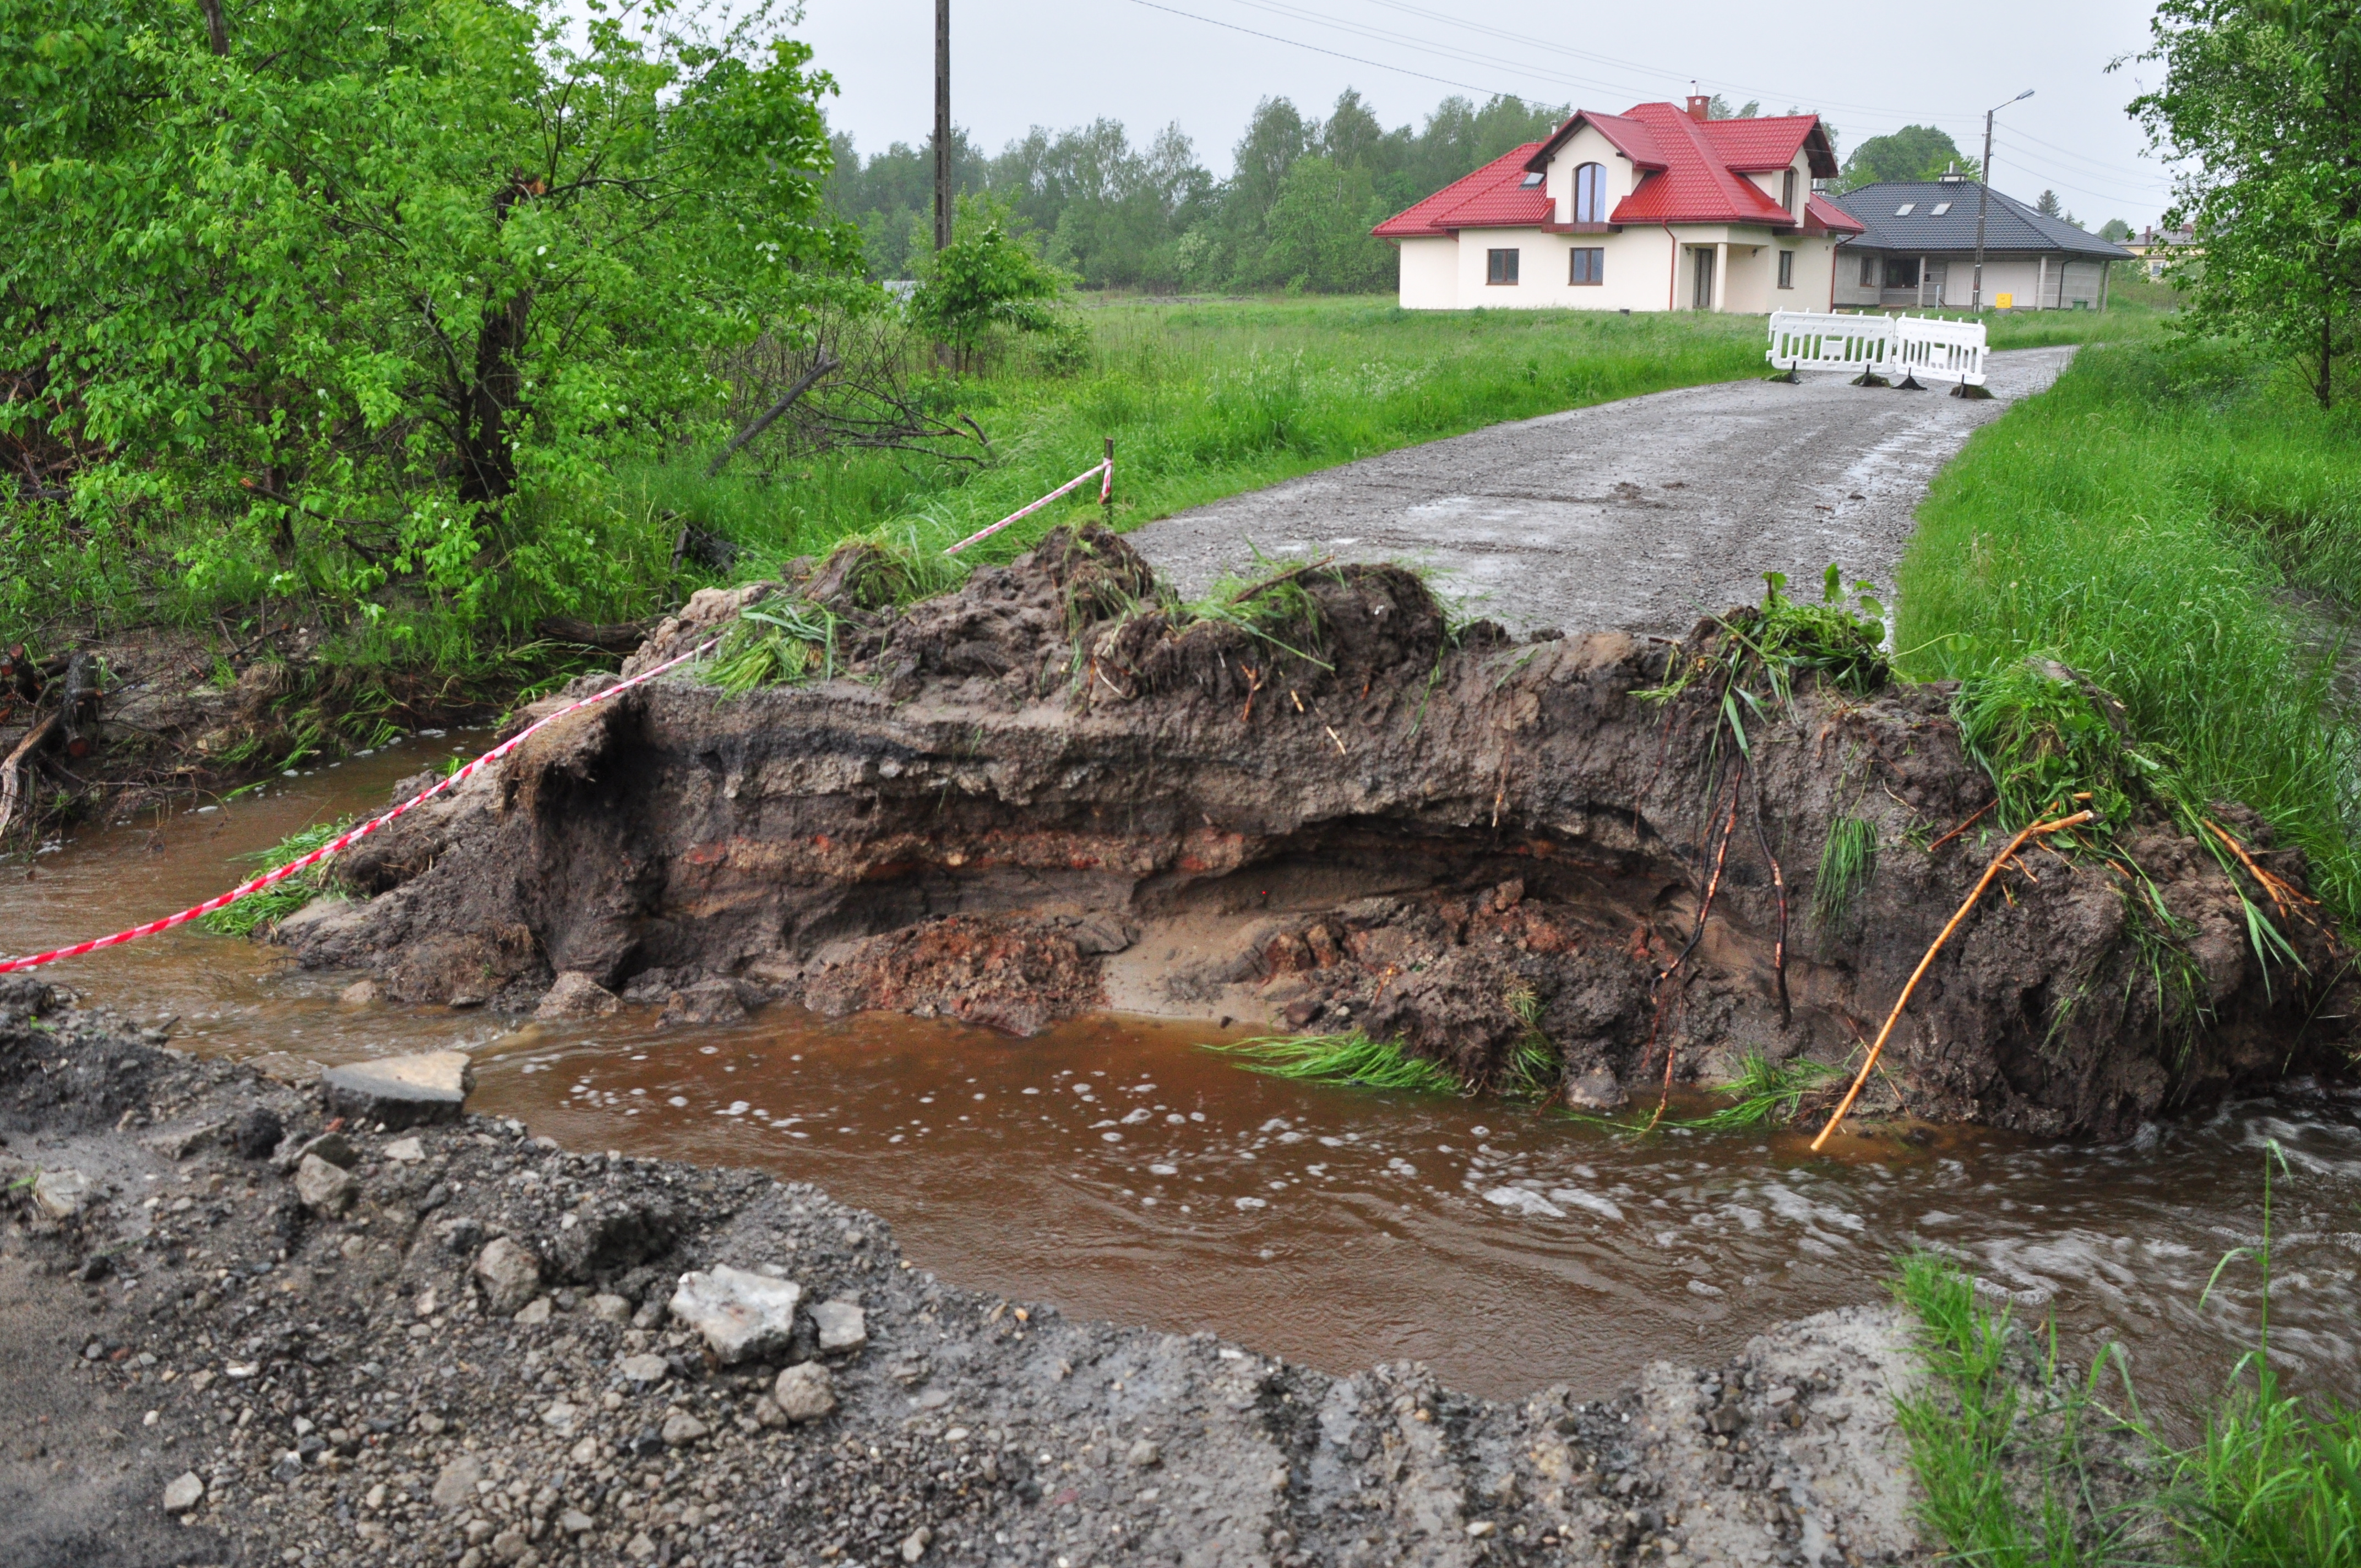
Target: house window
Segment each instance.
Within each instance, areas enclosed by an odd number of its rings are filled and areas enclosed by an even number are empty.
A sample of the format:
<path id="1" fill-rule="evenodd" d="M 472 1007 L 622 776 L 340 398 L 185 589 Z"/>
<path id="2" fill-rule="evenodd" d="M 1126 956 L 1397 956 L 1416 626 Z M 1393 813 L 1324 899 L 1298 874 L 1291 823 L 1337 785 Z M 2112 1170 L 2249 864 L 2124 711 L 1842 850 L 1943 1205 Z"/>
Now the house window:
<path id="1" fill-rule="evenodd" d="M 1598 285 L 1603 283 L 1603 247 L 1575 247 L 1570 250 L 1569 284 L 1577 286 Z"/>
<path id="2" fill-rule="evenodd" d="M 1515 286 L 1519 281 L 1519 250 L 1514 248 L 1496 248 L 1488 250 L 1488 285 L 1501 286 Z"/>
<path id="3" fill-rule="evenodd" d="M 1606 221 L 1605 170 L 1597 163 L 1585 163 L 1575 170 L 1574 221 L 1577 223 L 1601 223 Z"/>
<path id="4" fill-rule="evenodd" d="M 1542 171 L 1528 171 L 1520 181 L 1520 188 L 1527 190 L 1537 189 L 1543 186 L 1545 177 Z"/>
<path id="5" fill-rule="evenodd" d="M 1777 288 L 1787 290 L 1794 288 L 1794 264 L 1795 253 L 1791 250 L 1781 249 L 1777 254 Z"/>
<path id="6" fill-rule="evenodd" d="M 1859 286 L 1865 288 L 1873 288 L 1877 286 L 1879 259 L 1876 256 L 1863 254 L 1861 258 Z"/>
<path id="7" fill-rule="evenodd" d="M 1884 261 L 1883 286 L 1888 289 L 1917 288 L 1920 280 L 1918 258 L 1887 257 Z"/>
<path id="8" fill-rule="evenodd" d="M 1782 205 L 1792 214 L 1795 211 L 1796 202 L 1797 174 L 1794 168 L 1790 167 L 1784 173 L 1782 187 Z"/>

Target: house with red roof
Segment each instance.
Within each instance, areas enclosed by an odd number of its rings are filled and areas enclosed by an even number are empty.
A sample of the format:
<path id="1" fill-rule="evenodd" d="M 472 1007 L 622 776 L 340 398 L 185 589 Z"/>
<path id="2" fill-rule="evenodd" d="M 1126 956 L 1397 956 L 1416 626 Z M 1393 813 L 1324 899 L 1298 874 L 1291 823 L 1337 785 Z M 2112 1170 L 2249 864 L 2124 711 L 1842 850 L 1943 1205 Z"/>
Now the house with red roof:
<path id="1" fill-rule="evenodd" d="M 1817 115 L 1712 119 L 1705 97 L 1691 96 L 1686 104 L 1641 104 L 1617 115 L 1578 110 L 1548 138 L 1518 148 L 1376 226 L 1400 251 L 1400 300 L 1404 309 L 1443 310 L 1500 307 L 1764 313 L 1776 309 L 1827 310 L 1834 298 L 1835 247 L 1864 225 L 1810 189 L 1839 171 L 1832 146 Z"/>

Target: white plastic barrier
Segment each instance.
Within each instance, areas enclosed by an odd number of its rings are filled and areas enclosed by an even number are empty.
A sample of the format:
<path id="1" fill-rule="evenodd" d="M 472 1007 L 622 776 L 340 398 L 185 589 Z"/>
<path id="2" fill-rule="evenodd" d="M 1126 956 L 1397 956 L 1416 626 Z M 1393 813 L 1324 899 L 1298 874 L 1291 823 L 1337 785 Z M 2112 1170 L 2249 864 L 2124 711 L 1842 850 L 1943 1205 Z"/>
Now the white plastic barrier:
<path id="1" fill-rule="evenodd" d="M 1986 329 L 1982 323 L 1904 316 L 1895 320 L 1894 365 L 1903 375 L 1921 379 L 1981 387 L 1985 384 Z"/>
<path id="2" fill-rule="evenodd" d="M 1986 333 L 1982 323 L 1922 317 L 1774 311 L 1770 317 L 1770 345 L 1765 357 L 1773 367 L 1784 371 L 1828 370 L 1853 375 L 1874 374 L 1899 379 L 1908 378 L 1982 387 L 1986 379 Z"/>
<path id="3" fill-rule="evenodd" d="M 1884 372 L 1890 361 L 1894 342 L 1894 319 L 1880 314 L 1844 314 L 1780 311 L 1770 316 L 1770 347 L 1766 357 L 1774 368 L 1791 372 L 1806 369 L 1839 371 L 1856 375 Z"/>

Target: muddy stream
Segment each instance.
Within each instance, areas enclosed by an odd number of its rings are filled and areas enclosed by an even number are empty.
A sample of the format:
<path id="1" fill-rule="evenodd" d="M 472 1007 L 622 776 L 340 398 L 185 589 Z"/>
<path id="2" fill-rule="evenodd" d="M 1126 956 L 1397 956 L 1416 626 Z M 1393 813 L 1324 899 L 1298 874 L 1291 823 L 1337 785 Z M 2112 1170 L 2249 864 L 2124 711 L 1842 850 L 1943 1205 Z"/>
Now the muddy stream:
<path id="1" fill-rule="evenodd" d="M 652 1008 L 587 1025 L 521 1024 L 482 1012 L 343 1003 L 345 978 L 295 970 L 275 949 L 189 929 L 49 970 L 48 976 L 143 1024 L 169 1019 L 178 1047 L 241 1059 L 278 1051 L 322 1063 L 452 1045 L 478 1052 L 480 1110 L 512 1115 L 569 1146 L 767 1168 L 883 1214 L 916 1263 L 970 1287 L 1057 1302 L 1071 1312 L 1179 1331 L 1208 1329 L 1339 1374 L 1386 1359 L 1421 1358 L 1462 1388 L 1502 1398 L 1562 1381 L 1587 1397 L 1610 1394 L 1649 1359 L 1720 1357 L 1770 1322 L 1875 1296 L 1891 1255 L 1917 1243 L 1950 1248 L 2030 1310 L 2050 1306 L 2084 1355 L 2102 1335 L 2124 1343 L 2150 1411 L 2167 1413 L 2217 1387 L 2257 1327 L 2254 1271 L 2235 1266 L 2200 1309 L 2222 1253 L 2259 1240 L 2265 1145 L 2276 1139 L 2292 1168 L 2277 1190 L 2273 1351 L 2300 1387 L 2361 1394 L 2361 1103 L 2304 1088 L 2147 1129 L 2120 1147 L 2045 1144 L 1960 1127 L 1852 1138 L 1839 1159 L 1811 1157 L 1797 1135 L 1678 1133 L 1642 1142 L 1489 1101 L 1447 1102 L 1291 1084 L 1250 1075 L 1200 1049 L 1213 1030 L 1152 1019 L 1090 1018 L 1023 1042 L 958 1025 L 885 1014 L 828 1022 L 789 1004 L 732 1028 L 656 1029 Z M 87 830 L 0 868 L 0 951 L 26 952 L 163 914 L 232 885 L 254 853 L 298 827 L 380 806 L 392 781 L 476 746 L 481 736 L 425 736 L 150 827 Z"/>

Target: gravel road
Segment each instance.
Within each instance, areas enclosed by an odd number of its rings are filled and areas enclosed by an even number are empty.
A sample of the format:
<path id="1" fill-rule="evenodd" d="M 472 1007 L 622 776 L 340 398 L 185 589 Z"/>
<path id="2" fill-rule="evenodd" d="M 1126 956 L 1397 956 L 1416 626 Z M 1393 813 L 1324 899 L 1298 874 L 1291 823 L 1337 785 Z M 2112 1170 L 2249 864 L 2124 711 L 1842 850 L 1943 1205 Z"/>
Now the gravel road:
<path id="1" fill-rule="evenodd" d="M 1347 560 L 1402 559 L 1440 568 L 1442 589 L 1520 633 L 1543 627 L 1677 634 L 1701 613 L 1760 598 L 1762 572 L 1783 569 L 1797 583 L 1814 582 L 1831 561 L 1889 589 L 1918 503 L 1937 471 L 2015 400 L 2048 388 L 2074 353 L 2065 347 L 1998 352 L 1991 359 L 1992 400 L 1965 401 L 1938 393 L 1857 388 L 1826 374 L 1794 386 L 1756 379 L 1680 389 L 1514 422 L 1374 457 L 1184 512 L 1137 530 L 1130 541 L 1187 596 L 1203 592 L 1222 571 L 1240 568 L 1254 547 L 1272 555 L 1330 554 Z"/>

